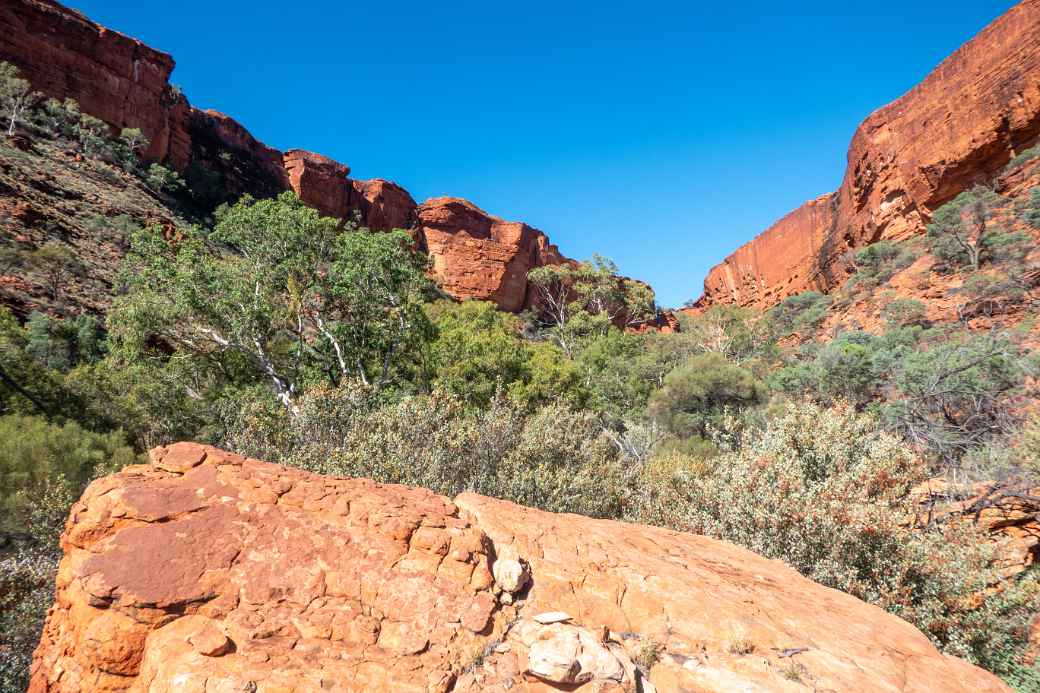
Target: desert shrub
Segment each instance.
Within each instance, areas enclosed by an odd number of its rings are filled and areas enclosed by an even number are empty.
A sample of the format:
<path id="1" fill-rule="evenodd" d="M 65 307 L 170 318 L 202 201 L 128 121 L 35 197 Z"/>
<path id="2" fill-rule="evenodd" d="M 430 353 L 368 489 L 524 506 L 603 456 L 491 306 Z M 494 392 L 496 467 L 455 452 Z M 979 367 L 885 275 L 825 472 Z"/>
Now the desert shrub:
<path id="1" fill-rule="evenodd" d="M 120 214 L 110 218 L 100 214 L 92 214 L 83 221 L 83 226 L 85 230 L 95 237 L 111 241 L 127 247 L 133 234 L 141 227 L 133 218 L 126 214 Z"/>
<path id="2" fill-rule="evenodd" d="M 31 91 L 31 86 L 28 81 L 22 78 L 17 68 L 8 62 L 0 61 L 0 118 L 5 132 L 9 135 L 13 135 L 19 125 L 27 119 L 30 110 L 41 98 L 39 94 Z"/>
<path id="3" fill-rule="evenodd" d="M 991 246 L 995 243 L 994 236 L 1002 233 L 990 223 L 998 210 L 1006 204 L 1006 200 L 991 190 L 978 186 L 961 194 L 935 211 L 927 232 L 931 252 L 949 268 L 965 267 L 977 271 L 983 262 L 992 258 Z"/>
<path id="4" fill-rule="evenodd" d="M 990 547 L 971 523 L 915 528 L 906 521 L 912 514 L 907 493 L 926 476 L 911 449 L 895 437 L 883 432 L 874 418 L 841 406 L 829 410 L 807 404 L 790 404 L 762 427 L 743 433 L 743 445 L 727 448 L 707 471 L 699 474 L 677 473 L 665 497 L 671 506 L 659 511 L 677 528 L 736 542 L 760 554 L 785 561 L 806 576 L 880 606 L 915 624 L 944 650 L 998 670 L 1005 652 L 1021 653 L 1027 641 L 1029 613 L 1037 606 L 1035 582 L 1029 580 L 988 598 L 976 607 L 973 597 L 996 577 Z"/>
<path id="5" fill-rule="evenodd" d="M 911 265 L 917 259 L 917 253 L 910 247 L 885 241 L 881 241 L 860 249 L 854 253 L 854 261 L 857 271 L 848 281 L 846 286 L 851 289 L 862 286 L 872 288 L 884 283 L 899 271 Z"/>
<path id="6" fill-rule="evenodd" d="M 1007 307 L 1021 303 L 1028 295 L 1028 283 L 1020 268 L 1011 268 L 997 275 L 982 273 L 975 274 L 965 281 L 959 293 L 967 300 L 959 308 L 963 316 L 984 315 L 992 315 L 1004 312 Z"/>
<path id="7" fill-rule="evenodd" d="M 744 363 L 753 359 L 771 355 L 774 346 L 774 342 L 763 313 L 751 309 L 734 306 L 712 306 L 697 315 L 683 318 L 680 323 L 685 340 L 694 343 L 701 351 L 720 353 L 728 359 L 737 363 Z"/>
<path id="8" fill-rule="evenodd" d="M 0 693 L 22 693 L 27 688 L 33 652 L 38 642 L 47 610 L 53 601 L 55 580 L 60 553 L 58 539 L 75 496 L 74 488 L 63 479 L 51 478 L 42 486 L 21 493 L 20 505 L 25 509 L 18 517 L 17 534 L 0 543 Z"/>
<path id="9" fill-rule="evenodd" d="M 527 345 L 528 359 L 524 378 L 513 382 L 507 389 L 508 396 L 521 408 L 530 411 L 555 401 L 564 402 L 574 408 L 583 409 L 588 407 L 592 396 L 588 385 L 578 365 L 572 359 L 568 359 L 561 348 L 550 342 L 535 342 Z"/>
<path id="10" fill-rule="evenodd" d="M 924 453 L 945 465 L 953 464 L 971 449 L 980 446 L 1012 429 L 1017 419 L 1012 399 L 1022 385 L 1029 366 L 1015 342 L 1007 335 L 976 335 L 955 333 L 922 349 L 909 350 L 893 363 L 891 378 L 900 395 L 885 403 L 884 414 L 890 428 L 899 432 Z"/>
<path id="11" fill-rule="evenodd" d="M 822 346 L 817 346 L 795 358 L 791 362 L 769 374 L 767 382 L 773 390 L 797 397 L 806 397 L 819 403 L 828 404 L 843 400 L 861 408 L 874 400 L 883 390 L 893 366 L 917 340 L 916 328 L 901 328 L 880 336 L 858 331 L 843 332 Z"/>
<path id="12" fill-rule="evenodd" d="M 183 179 L 174 171 L 166 167 L 156 163 L 152 163 L 148 167 L 144 178 L 145 182 L 150 189 L 157 193 L 176 193 L 182 190 L 185 186 Z"/>
<path id="13" fill-rule="evenodd" d="M 94 363 L 101 359 L 105 350 L 104 340 L 101 327 L 96 319 L 88 315 L 82 315 L 67 319 L 54 318 L 39 312 L 33 312 L 29 317 L 25 327 L 27 335 L 26 352 L 44 367 L 54 370 L 65 371 L 77 364 Z"/>
<path id="14" fill-rule="evenodd" d="M 118 158 L 111 138 L 111 130 L 105 122 L 88 114 L 81 114 L 79 121 L 75 127 L 75 134 L 83 152 L 87 157 L 109 161 L 114 161 Z"/>
<path id="15" fill-rule="evenodd" d="M 430 345 L 428 355 L 434 386 L 475 404 L 487 405 L 495 395 L 497 389 L 525 380 L 528 375 L 529 351 L 519 336 L 519 325 L 516 317 L 499 311 L 494 303 L 478 301 L 468 301 L 458 304 L 444 301 L 427 309 L 437 332 L 437 337 Z"/>
<path id="16" fill-rule="evenodd" d="M 764 387 L 749 370 L 730 362 L 720 354 L 712 352 L 695 356 L 665 376 L 663 387 L 650 398 L 649 411 L 652 417 L 673 434 L 681 438 L 688 438 L 695 435 L 704 436 L 712 422 L 728 409 L 740 409 L 760 403 L 764 395 Z"/>
<path id="17" fill-rule="evenodd" d="M 1011 159 L 1004 169 L 1005 172 L 1007 172 L 1020 167 L 1028 162 L 1040 157 L 1040 146 L 1034 146 L 1034 147 L 1024 150 Z"/>
<path id="18" fill-rule="evenodd" d="M 995 230 L 985 236 L 983 243 L 984 260 L 997 264 L 1017 263 L 1022 261 L 1028 254 L 1031 248 L 1031 238 L 1026 232 L 1011 232 Z"/>
<path id="19" fill-rule="evenodd" d="M 26 512 L 26 498 L 39 491 L 55 480 L 65 480 L 76 493 L 101 469 L 121 468 L 138 460 L 120 432 L 101 434 L 86 430 L 72 421 L 59 426 L 39 417 L 14 414 L 0 417 L 0 504 L 6 517 L 15 522 Z"/>
<path id="20" fill-rule="evenodd" d="M 51 98 L 43 102 L 34 114 L 37 126 L 50 134 L 69 138 L 74 137 L 82 114 L 78 104 L 74 99 L 68 98 L 63 101 Z"/>
<path id="21" fill-rule="evenodd" d="M 824 318 L 833 300 L 831 297 L 815 291 L 807 291 L 800 294 L 788 297 L 768 313 L 768 319 L 773 332 L 778 336 L 786 336 L 797 332 L 815 329 Z"/>
<path id="22" fill-rule="evenodd" d="M 896 328 L 914 325 L 920 325 L 926 323 L 926 306 L 920 301 L 909 298 L 896 298 L 888 303 L 882 310 L 882 314 L 890 328 Z"/>
<path id="23" fill-rule="evenodd" d="M 1040 186 L 1031 190 L 1030 194 L 1022 214 L 1022 219 L 1028 224 L 1036 229 L 1040 229 Z"/>
<path id="24" fill-rule="evenodd" d="M 576 411 L 561 403 L 549 404 L 530 416 L 503 396 L 495 397 L 487 409 L 474 409 L 453 395 L 438 393 L 386 399 L 369 389 L 346 386 L 335 389 L 319 387 L 302 397 L 297 416 L 288 415 L 269 402 L 257 402 L 248 410 L 236 412 L 227 443 L 236 450 L 298 466 L 318 473 L 371 478 L 381 482 L 421 486 L 449 496 L 468 490 L 558 512 L 576 512 L 597 517 L 617 517 L 623 501 L 623 475 L 613 446 L 600 432 L 599 422 L 592 414 Z"/>

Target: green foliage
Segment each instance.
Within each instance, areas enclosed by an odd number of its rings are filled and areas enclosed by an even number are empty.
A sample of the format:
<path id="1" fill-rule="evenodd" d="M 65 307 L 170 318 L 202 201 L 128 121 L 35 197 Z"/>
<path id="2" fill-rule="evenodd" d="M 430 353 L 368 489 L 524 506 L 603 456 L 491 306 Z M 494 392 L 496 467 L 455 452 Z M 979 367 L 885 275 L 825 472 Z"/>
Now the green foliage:
<path id="1" fill-rule="evenodd" d="M 997 334 L 955 334 L 924 349 L 907 350 L 892 366 L 892 382 L 901 395 L 885 404 L 884 412 L 887 423 L 919 448 L 945 463 L 954 463 L 970 450 L 1013 429 L 1016 417 L 1012 399 L 1023 384 L 1028 367 L 1019 348 L 1009 336 Z"/>
<path id="2" fill-rule="evenodd" d="M 101 469 L 117 469 L 137 461 L 135 453 L 126 443 L 122 433 L 99 434 L 85 430 L 73 421 L 60 426 L 49 423 L 40 417 L 13 414 L 0 417 L 0 506 L 4 511 L 3 516 L 15 522 L 27 511 L 28 497 L 43 490 L 50 483 L 65 480 L 76 493 Z"/>
<path id="3" fill-rule="evenodd" d="M 812 579 L 881 606 L 920 627 L 941 649 L 996 669 L 1007 652 L 1022 652 L 1026 643 L 1028 618 L 1037 606 L 1036 590 L 1028 584 L 1008 586 L 1005 592 L 972 609 L 972 596 L 997 577 L 990 549 L 974 525 L 911 527 L 906 520 L 914 514 L 908 499 L 909 490 L 922 479 L 925 470 L 916 463 L 914 453 L 895 437 L 881 432 L 874 418 L 842 408 L 824 409 L 809 405 L 789 405 L 763 427 L 721 438 L 744 441 L 715 458 L 713 467 L 699 475 L 680 473 L 672 479 L 670 492 L 657 500 L 659 513 L 669 517 L 674 526 L 741 544 L 765 556 L 781 559 Z"/>
<path id="4" fill-rule="evenodd" d="M 650 415 L 670 432 L 681 438 L 707 435 L 709 427 L 727 410 L 744 408 L 761 403 L 765 390 L 751 372 L 726 360 L 720 353 L 706 353 L 694 357 L 665 376 L 663 387 L 651 397 L 649 405 Z"/>
<path id="5" fill-rule="evenodd" d="M 113 146 L 115 156 L 124 169 L 132 172 L 138 169 L 140 161 L 150 144 L 140 129 L 136 128 L 123 128 Z"/>
<path id="6" fill-rule="evenodd" d="M 824 318 L 833 300 L 831 297 L 815 291 L 809 291 L 785 298 L 779 305 L 769 311 L 768 318 L 772 329 L 776 335 L 781 337 L 790 335 L 794 333 L 815 329 Z"/>
<path id="7" fill-rule="evenodd" d="M 20 74 L 16 67 L 9 63 L 0 60 L 0 118 L 3 119 L 7 135 L 14 135 L 18 124 L 26 119 L 28 111 L 40 98 L 39 94 L 32 92 L 28 81 L 21 78 Z"/>
<path id="8" fill-rule="evenodd" d="M 992 235 L 994 231 L 990 224 L 994 215 L 1007 201 L 991 190 L 978 186 L 961 194 L 935 211 L 932 221 L 928 226 L 928 235 L 931 245 L 931 252 L 950 267 L 955 268 L 965 267 L 977 271 L 983 262 L 991 258 Z"/>
<path id="9" fill-rule="evenodd" d="M 160 340 L 200 366 L 208 365 L 244 383 L 265 379 L 286 407 L 311 383 L 326 382 L 334 384 L 353 379 L 382 385 L 407 371 L 432 330 L 420 304 L 428 285 L 424 259 L 412 251 L 410 238 L 403 232 L 375 234 L 362 230 L 339 230 L 334 219 L 322 218 L 290 192 L 273 199 L 254 202 L 247 198 L 222 213 L 212 234 L 189 228 L 174 247 L 156 229 L 135 234 L 124 274 L 132 292 L 113 307 L 108 320 L 113 340 L 131 361 L 156 350 L 151 345 Z"/>
<path id="10" fill-rule="evenodd" d="M 445 301 L 436 305 L 429 311 L 438 336 L 430 346 L 429 355 L 434 385 L 440 389 L 475 404 L 485 406 L 494 398 L 497 389 L 525 380 L 530 353 L 519 337 L 519 322 L 516 317 L 499 311 L 496 305 L 490 302 L 468 301 L 458 304 Z"/>
<path id="11" fill-rule="evenodd" d="M 1029 198 L 1022 215 L 1023 221 L 1031 226 L 1035 229 L 1040 229 L 1040 186 L 1031 190 Z"/>
<path id="12" fill-rule="evenodd" d="M 144 179 L 149 188 L 155 192 L 160 193 L 168 193 L 173 194 L 181 191 L 185 186 L 183 179 L 174 171 L 159 164 L 154 163 L 149 165 Z"/>
<path id="13" fill-rule="evenodd" d="M 33 312 L 25 325 L 28 339 L 25 349 L 39 364 L 51 370 L 66 371 L 74 365 L 97 362 L 103 357 L 105 346 L 100 324 L 91 316 L 83 315 L 67 320 L 57 319 L 38 312 Z"/>
<path id="14" fill-rule="evenodd" d="M 48 241 L 27 255 L 25 259 L 27 266 L 40 275 L 51 299 L 56 302 L 60 301 L 67 283 L 72 278 L 80 274 L 83 270 L 83 263 L 67 244 L 55 241 Z"/>
<path id="15" fill-rule="evenodd" d="M 857 250 L 852 258 L 857 271 L 845 284 L 846 291 L 854 291 L 858 289 L 872 289 L 887 282 L 893 275 L 911 265 L 918 257 L 917 252 L 909 245 L 881 241 Z"/>
<path id="16" fill-rule="evenodd" d="M 1039 157 L 1040 157 L 1040 145 L 1024 150 L 1011 159 L 1003 171 L 1007 172 L 1020 167 L 1029 162 Z"/>
<path id="17" fill-rule="evenodd" d="M 468 490 L 558 512 L 574 512 L 601 517 L 618 516 L 624 495 L 622 472 L 613 446 L 602 436 L 595 416 L 554 402 L 528 416 L 505 397 L 496 397 L 486 409 L 475 409 L 449 394 L 415 395 L 384 401 L 367 388 L 347 385 L 335 390 L 319 387 L 301 398 L 297 416 L 290 416 L 271 403 L 257 402 L 251 407 L 236 412 L 229 445 L 245 453 L 299 466 L 319 473 L 372 478 L 384 482 L 421 486 L 449 496 Z"/>
<path id="18" fill-rule="evenodd" d="M 761 313 L 747 308 L 723 305 L 711 307 L 695 316 L 684 319 L 681 324 L 682 332 L 703 351 L 718 353 L 731 360 L 741 364 L 759 358 L 769 358 L 774 355 L 775 341 L 770 333 L 768 322 Z"/>
<path id="19" fill-rule="evenodd" d="M 909 298 L 896 298 L 885 305 L 882 311 L 883 316 L 890 329 L 918 325 L 923 325 L 927 322 L 926 315 L 926 306 L 918 300 Z"/>
<path id="20" fill-rule="evenodd" d="M 642 324 L 656 316 L 656 310 L 652 290 L 645 284 L 621 277 L 615 264 L 602 256 L 594 255 L 591 261 L 576 264 L 570 263 L 537 267 L 528 273 L 528 279 L 536 294 L 536 311 L 539 322 L 547 332 L 569 356 L 573 356 L 584 341 L 606 333 L 613 326 L 633 326 Z"/>
<path id="21" fill-rule="evenodd" d="M 78 102 L 70 98 L 60 101 L 52 98 L 44 101 L 34 114 L 37 126 L 49 134 L 70 138 L 75 137 L 78 125 L 82 114 L 79 108 Z"/>

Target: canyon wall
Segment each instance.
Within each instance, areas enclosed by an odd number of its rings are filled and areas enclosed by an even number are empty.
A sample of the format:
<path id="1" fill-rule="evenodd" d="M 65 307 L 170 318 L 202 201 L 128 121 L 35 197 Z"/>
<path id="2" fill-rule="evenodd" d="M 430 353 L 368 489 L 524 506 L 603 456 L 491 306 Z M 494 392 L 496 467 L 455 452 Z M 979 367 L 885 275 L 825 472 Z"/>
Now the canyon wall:
<path id="1" fill-rule="evenodd" d="M 949 57 L 908 94 L 871 114 L 857 129 L 849 149 L 847 169 L 840 190 L 803 205 L 714 267 L 706 278 L 699 308 L 721 303 L 768 308 L 788 296 L 810 289 L 829 291 L 842 283 L 849 270 L 843 257 L 847 252 L 880 240 L 897 240 L 924 232 L 933 211 L 963 191 L 999 172 L 1017 153 L 1037 143 L 1040 133 L 1040 0 L 1023 0 Z"/>
<path id="2" fill-rule="evenodd" d="M 196 109 L 168 82 L 175 63 L 171 56 L 96 23 L 52 0 L 5 0 L 0 6 L 0 59 L 15 64 L 36 90 L 49 97 L 77 100 L 84 112 L 108 122 L 115 132 L 127 126 L 141 129 L 151 143 L 146 156 L 183 172 L 191 184 L 201 180 L 212 193 L 213 203 L 235 200 L 245 193 L 262 199 L 290 189 L 323 214 L 345 219 L 357 216 L 363 225 L 376 230 L 408 229 L 433 260 L 433 276 L 448 294 L 459 299 L 472 298 L 496 302 L 502 309 L 517 312 L 531 305 L 526 274 L 533 267 L 565 261 L 546 235 L 523 223 L 503 221 L 458 198 L 437 198 L 419 206 L 405 189 L 385 179 L 350 180 L 350 168 L 323 155 L 298 149 L 283 152 L 265 145 L 231 117 L 217 111 Z"/>
<path id="3" fill-rule="evenodd" d="M 996 677 L 957 658 L 943 655 L 912 625 L 844 593 L 815 584 L 779 561 L 768 560 L 728 542 L 652 527 L 543 512 L 467 492 L 452 500 L 425 490 L 358 479 L 324 477 L 188 443 L 153 450 L 150 461 L 93 482 L 73 507 L 63 536 L 56 597 L 34 657 L 29 693 L 79 693 L 83 691 L 332 691 L 586 693 L 788 691 L 1010 692 Z"/>

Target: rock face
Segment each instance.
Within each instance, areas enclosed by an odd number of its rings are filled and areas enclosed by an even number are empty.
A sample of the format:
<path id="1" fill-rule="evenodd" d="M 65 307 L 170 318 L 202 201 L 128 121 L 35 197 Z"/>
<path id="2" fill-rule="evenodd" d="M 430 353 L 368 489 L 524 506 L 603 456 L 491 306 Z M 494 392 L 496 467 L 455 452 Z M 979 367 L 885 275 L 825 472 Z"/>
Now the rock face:
<path id="1" fill-rule="evenodd" d="M 912 626 L 874 607 L 806 580 L 784 565 L 720 541 L 652 528 L 541 512 L 469 493 L 450 501 L 427 491 L 310 474 L 183 442 L 153 451 L 151 462 L 96 481 L 73 508 L 63 538 L 56 597 L 34 659 L 30 691 L 553 691 L 719 691 L 752 690 L 1007 691 L 996 678 L 960 660 L 942 655 Z"/>
<path id="2" fill-rule="evenodd" d="M 486 214 L 467 201 L 449 197 L 428 201 L 420 210 L 407 190 L 387 180 L 351 180 L 349 167 L 317 153 L 294 149 L 283 153 L 260 142 L 247 129 L 226 114 L 196 109 L 167 82 L 174 65 L 173 57 L 95 23 L 52 0 L 8 0 L 0 4 L 0 58 L 16 64 L 35 89 L 50 97 L 77 99 L 83 111 L 107 122 L 117 131 L 124 127 L 139 127 L 152 142 L 147 157 L 168 163 L 192 178 L 206 177 L 215 202 L 234 200 L 246 193 L 261 199 L 292 188 L 304 202 L 327 215 L 346 219 L 358 213 L 363 224 L 375 230 L 411 229 L 433 258 L 434 275 L 448 294 L 458 299 L 473 298 L 496 301 L 503 310 L 518 311 L 528 306 L 526 271 L 541 264 L 562 262 L 562 257 L 543 233 L 519 222 L 506 222 Z"/>
<path id="3" fill-rule="evenodd" d="M 417 235 L 423 247 L 433 259 L 433 271 L 446 291 L 454 297 L 491 300 L 507 311 L 517 312 L 531 305 L 533 298 L 528 291 L 527 272 L 536 267 L 559 264 L 566 261 L 545 234 L 521 222 L 509 222 L 488 214 L 462 198 L 443 197 L 431 199 L 417 208 Z"/>
<path id="4" fill-rule="evenodd" d="M 151 48 L 136 40 L 99 26 L 76 12 L 50 0 L 11 0 L 0 4 L 0 59 L 16 64 L 35 89 L 57 99 L 74 98 L 84 111 L 117 127 L 139 127 L 152 143 L 147 155 L 154 159 L 169 159 L 182 167 L 188 162 L 190 145 L 188 127 L 189 107 L 185 99 L 171 89 L 168 79 L 175 63 L 170 55 Z"/>
<path id="5" fill-rule="evenodd" d="M 727 303 L 766 308 L 793 294 L 812 289 L 827 291 L 839 285 L 848 274 L 841 258 L 846 252 L 883 239 L 898 240 L 923 231 L 934 210 L 974 184 L 991 178 L 1017 153 L 1035 144 L 1040 136 L 1040 0 L 1023 0 L 940 64 L 925 80 L 901 98 L 870 115 L 859 127 L 850 145 L 847 171 L 839 191 L 810 202 L 788 215 L 710 271 L 699 306 Z"/>

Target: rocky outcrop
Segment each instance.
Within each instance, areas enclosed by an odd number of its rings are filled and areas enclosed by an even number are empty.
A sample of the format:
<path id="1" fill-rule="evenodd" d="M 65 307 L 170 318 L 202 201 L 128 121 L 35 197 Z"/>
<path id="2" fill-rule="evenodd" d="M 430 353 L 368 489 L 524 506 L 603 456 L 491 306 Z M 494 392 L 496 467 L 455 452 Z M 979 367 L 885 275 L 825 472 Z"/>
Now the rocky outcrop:
<path id="1" fill-rule="evenodd" d="M 359 210 L 367 228 L 384 231 L 395 229 L 412 229 L 415 223 L 416 202 L 406 190 L 393 182 L 381 179 L 351 180 L 351 208 Z"/>
<path id="2" fill-rule="evenodd" d="M 189 160 L 190 140 L 188 133 L 189 106 L 184 98 L 171 89 L 168 79 L 175 63 L 170 55 L 147 46 L 139 41 L 99 26 L 73 10 L 50 0 L 15 0 L 0 4 L 0 59 L 15 64 L 36 89 L 50 97 L 76 99 L 84 111 L 109 123 L 116 128 L 139 127 L 152 143 L 147 155 L 156 160 L 169 159 L 181 167 Z"/>
<path id="3" fill-rule="evenodd" d="M 376 230 L 410 229 L 433 259 L 433 274 L 450 296 L 495 301 L 503 310 L 518 311 L 530 306 L 525 273 L 533 267 L 561 262 L 563 258 L 543 233 L 519 222 L 507 222 L 484 213 L 469 202 L 455 198 L 438 198 L 419 207 L 406 189 L 384 179 L 350 180 L 350 167 L 322 155 L 298 149 L 281 152 L 260 142 L 242 125 L 224 113 L 196 109 L 167 82 L 175 64 L 171 56 L 97 24 L 52 0 L 11 0 L 0 5 L 0 59 L 15 63 L 35 88 L 50 97 L 77 99 L 83 111 L 109 123 L 115 132 L 124 127 L 139 127 L 152 142 L 147 157 L 170 164 L 185 174 L 197 197 L 212 207 L 248 194 L 256 198 L 268 198 L 290 189 L 320 213 L 344 219 L 358 216 L 362 224 Z"/>
<path id="4" fill-rule="evenodd" d="M 528 290 L 527 273 L 535 267 L 563 263 L 564 258 L 544 233 L 521 222 L 510 222 L 488 214 L 468 201 L 460 198 L 443 197 L 431 199 L 417 208 L 417 237 L 433 261 L 433 271 L 446 291 L 454 297 L 495 301 L 504 310 L 518 312 L 531 305 L 533 299 Z"/>
<path id="5" fill-rule="evenodd" d="M 659 529 L 538 511 L 468 493 L 452 501 L 424 490 L 311 474 L 184 442 L 152 451 L 151 461 L 94 482 L 72 510 L 63 538 L 56 597 L 34 659 L 30 691 L 553 691 L 693 691 L 776 690 L 1007 691 L 998 679 L 962 661 L 940 654 L 919 631 L 890 614 L 803 578 L 787 567 L 727 543 Z"/>
<path id="6" fill-rule="evenodd" d="M 847 171 L 839 191 L 812 201 L 785 217 L 710 271 L 698 306 L 722 304 L 768 307 L 790 295 L 811 289 L 827 291 L 841 284 L 848 272 L 842 257 L 850 250 L 884 239 L 900 239 L 923 232 L 934 210 L 974 184 L 991 178 L 1017 153 L 1034 144 L 1040 136 L 1040 0 L 1023 0 L 940 64 L 926 79 L 903 97 L 871 114 L 859 127 L 849 149 Z"/>

